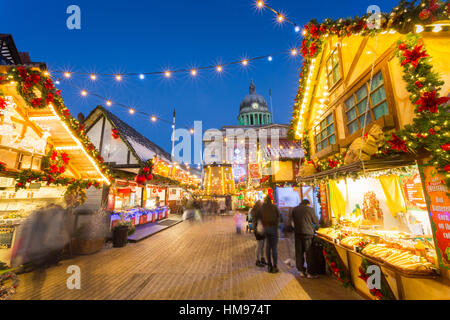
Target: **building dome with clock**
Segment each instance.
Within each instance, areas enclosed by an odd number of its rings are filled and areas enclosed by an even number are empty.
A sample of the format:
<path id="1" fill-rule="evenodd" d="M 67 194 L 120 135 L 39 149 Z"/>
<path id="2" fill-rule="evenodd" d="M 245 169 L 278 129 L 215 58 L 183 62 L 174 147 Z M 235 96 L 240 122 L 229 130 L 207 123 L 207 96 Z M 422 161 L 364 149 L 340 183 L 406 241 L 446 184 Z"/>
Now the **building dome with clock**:
<path id="1" fill-rule="evenodd" d="M 240 110 L 238 118 L 239 125 L 248 126 L 259 126 L 268 125 L 272 123 L 272 116 L 268 108 L 267 103 L 263 96 L 256 94 L 256 89 L 255 85 L 252 80 L 249 89 L 249 94 L 242 101 L 240 105 Z"/>

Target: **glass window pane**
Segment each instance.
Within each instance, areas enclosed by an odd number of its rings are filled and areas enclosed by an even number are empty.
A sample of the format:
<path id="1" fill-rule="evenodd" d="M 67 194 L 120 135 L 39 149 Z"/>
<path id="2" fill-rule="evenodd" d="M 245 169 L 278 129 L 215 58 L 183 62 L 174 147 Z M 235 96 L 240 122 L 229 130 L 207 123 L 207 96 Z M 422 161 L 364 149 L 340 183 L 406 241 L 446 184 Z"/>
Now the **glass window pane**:
<path id="1" fill-rule="evenodd" d="M 21 169 L 29 169 L 31 168 L 31 164 L 32 158 L 31 156 L 24 156 L 26 155 L 22 156 Z"/>
<path id="2" fill-rule="evenodd" d="M 358 106 L 358 114 L 361 115 L 365 113 L 367 108 L 368 111 L 370 108 L 370 104 L 368 107 L 367 103 L 367 99 L 365 99 L 359 103 Z"/>
<path id="3" fill-rule="evenodd" d="M 337 50 L 333 53 L 332 57 L 333 61 L 333 66 L 335 66 L 339 64 L 338 50 L 337 52 Z"/>
<path id="4" fill-rule="evenodd" d="M 388 115 L 388 109 L 387 102 L 385 102 L 381 104 L 380 105 L 373 109 L 374 115 L 376 120 L 380 118 L 385 115 Z"/>
<path id="5" fill-rule="evenodd" d="M 322 132 L 321 137 L 322 135 L 322 140 L 326 138 L 327 136 L 327 131 L 326 130 Z"/>
<path id="6" fill-rule="evenodd" d="M 351 109 L 355 104 L 354 98 L 352 97 L 350 98 L 346 101 L 346 103 L 347 111 Z"/>
<path id="7" fill-rule="evenodd" d="M 321 130 L 322 130 L 326 129 L 327 123 L 326 125 L 326 120 L 325 120 L 321 122 L 320 127 L 321 125 Z"/>
<path id="8" fill-rule="evenodd" d="M 332 123 L 333 123 L 333 116 L 331 113 L 327 118 L 326 120 L 327 124 L 328 125 Z"/>
<path id="9" fill-rule="evenodd" d="M 324 149 L 328 147 L 328 141 L 326 140 L 324 140 L 322 144 L 323 149 Z"/>
<path id="10" fill-rule="evenodd" d="M 328 127 L 328 135 L 330 135 L 334 133 L 334 124 Z"/>
<path id="11" fill-rule="evenodd" d="M 370 111 L 369 113 L 367 113 L 366 125 L 367 125 L 372 122 L 372 119 Z M 364 117 L 366 116 L 362 115 L 364 116 L 359 117 L 360 127 L 363 128 L 364 126 Z"/>
<path id="12" fill-rule="evenodd" d="M 335 135 L 331 135 L 333 136 L 330 136 L 329 141 L 330 145 L 333 144 L 337 143 L 336 142 Z"/>
<path id="13" fill-rule="evenodd" d="M 352 134 L 357 131 L 358 131 L 359 128 L 358 125 L 357 121 L 356 121 L 352 122 L 352 123 L 348 125 L 349 133 Z"/>
<path id="14" fill-rule="evenodd" d="M 372 91 L 377 88 L 382 84 L 383 84 L 383 79 L 381 71 L 375 75 L 372 81 Z"/>
<path id="15" fill-rule="evenodd" d="M 317 150 L 318 152 L 322 150 L 321 144 L 319 142 L 317 145 Z"/>
<path id="16" fill-rule="evenodd" d="M 373 93 L 371 94 L 372 104 L 372 105 L 376 105 L 380 103 L 381 102 L 386 99 L 385 90 L 383 85 L 382 87 Z"/>
<path id="17" fill-rule="evenodd" d="M 356 92 L 357 100 L 358 101 L 360 101 L 367 96 L 367 88 L 365 84 L 364 86 L 363 86 Z"/>
<path id="18" fill-rule="evenodd" d="M 352 109 L 351 111 L 347 112 L 347 117 L 348 121 L 351 121 L 355 119 L 357 115 L 356 113 L 356 109 Z"/>
<path id="19" fill-rule="evenodd" d="M 338 65 L 333 71 L 333 76 L 336 83 L 340 78 L 340 70 Z"/>

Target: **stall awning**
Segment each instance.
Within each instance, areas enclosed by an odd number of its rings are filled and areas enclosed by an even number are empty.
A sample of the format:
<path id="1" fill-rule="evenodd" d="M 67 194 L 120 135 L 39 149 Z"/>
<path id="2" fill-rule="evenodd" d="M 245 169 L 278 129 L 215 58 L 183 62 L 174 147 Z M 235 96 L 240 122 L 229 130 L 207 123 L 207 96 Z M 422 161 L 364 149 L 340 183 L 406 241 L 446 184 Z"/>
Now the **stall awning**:
<path id="1" fill-rule="evenodd" d="M 391 169 L 413 165 L 416 163 L 415 159 L 409 158 L 397 158 L 393 159 L 378 159 L 366 161 L 358 161 L 350 164 L 344 165 L 338 168 L 317 173 L 313 175 L 301 177 L 297 177 L 297 181 L 303 183 L 313 183 L 318 180 L 329 179 L 335 179 L 339 177 L 350 175 L 361 172 L 372 172 Z"/>

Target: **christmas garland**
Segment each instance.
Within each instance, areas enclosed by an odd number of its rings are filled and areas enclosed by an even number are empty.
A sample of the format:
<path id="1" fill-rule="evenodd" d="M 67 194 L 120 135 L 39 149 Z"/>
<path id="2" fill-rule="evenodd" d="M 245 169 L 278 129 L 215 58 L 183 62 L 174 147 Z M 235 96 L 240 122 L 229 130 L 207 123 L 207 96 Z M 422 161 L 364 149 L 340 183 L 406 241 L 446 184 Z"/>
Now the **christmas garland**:
<path id="1" fill-rule="evenodd" d="M 375 156 L 381 158 L 390 155 L 410 153 L 416 154 L 424 150 L 431 152 L 431 162 L 440 172 L 445 174 L 445 182 L 450 189 L 450 156 L 449 129 L 450 123 L 449 108 L 446 104 L 450 99 L 446 97 L 439 97 L 439 91 L 443 83 L 440 79 L 438 73 L 432 70 L 431 60 L 423 46 L 418 44 L 419 36 L 412 34 L 408 34 L 405 41 L 399 41 L 396 55 L 400 60 L 404 70 L 403 78 L 406 82 L 411 101 L 416 107 L 415 111 L 417 115 L 412 124 L 397 132 L 386 136 L 384 144 Z M 305 27 L 305 35 L 302 45 L 304 64 L 300 74 L 299 87 L 290 128 L 288 135 L 291 140 L 295 140 L 295 133 L 294 129 L 299 120 L 300 104 L 303 99 L 303 90 L 306 86 L 307 74 L 312 59 L 317 57 L 323 46 L 322 36 L 332 34 L 342 37 L 358 34 L 365 36 L 373 36 L 385 30 L 392 29 L 402 33 L 411 32 L 417 23 L 428 23 L 438 20 L 449 19 L 450 5 L 446 2 L 431 0 L 422 1 L 416 6 L 414 1 L 401 1 L 390 15 L 382 15 L 382 29 L 372 29 L 367 27 L 367 17 L 333 21 L 327 18 L 322 24 L 318 24 L 316 20 L 311 20 Z M 344 164 L 345 151 L 324 160 L 320 160 L 315 166 L 318 172 L 338 168 Z M 303 132 L 302 146 L 304 144 L 306 161 L 311 161 L 308 131 Z M 349 177 L 348 173 L 336 174 L 334 178 Z M 360 174 L 351 174 L 352 178 L 358 178 Z M 319 180 L 325 182 L 330 178 L 326 177 Z"/>
<path id="2" fill-rule="evenodd" d="M 0 274 L 0 300 L 9 300 L 16 292 L 16 290 L 19 284 L 19 280 L 16 274 L 15 273 L 10 271 L 2 274 Z M 4 284 L 8 281 L 12 282 L 10 286 L 7 286 Z"/>
<path id="3" fill-rule="evenodd" d="M 353 285 L 351 281 L 350 276 L 345 266 L 341 260 L 334 246 L 330 244 L 325 241 L 321 240 L 323 248 L 323 253 L 325 260 L 333 275 L 341 282 L 344 287 L 349 287 L 353 288 Z"/>
<path id="4" fill-rule="evenodd" d="M 86 133 L 85 126 L 82 124 L 71 115 L 69 109 L 64 105 L 64 101 L 61 95 L 61 90 L 57 90 L 48 74 L 35 69 L 20 66 L 16 68 L 11 68 L 7 74 L 0 74 L 0 84 L 4 84 L 13 81 L 16 85 L 16 89 L 19 94 L 25 101 L 28 107 L 34 109 L 41 109 L 46 107 L 51 103 L 54 107 L 55 111 L 58 115 L 65 123 L 71 131 L 79 140 L 92 158 L 96 161 L 103 174 L 110 179 L 111 177 L 111 172 L 101 156 L 89 139 Z"/>
<path id="5" fill-rule="evenodd" d="M 395 297 L 392 292 L 384 276 L 381 276 L 381 278 L 380 282 L 381 288 L 380 289 L 374 288 L 373 289 L 369 289 L 371 295 L 375 297 L 378 300 L 395 300 Z M 371 264 L 367 259 L 363 258 L 361 264 L 359 268 L 360 275 L 358 277 L 367 283 L 369 276 L 367 273 L 367 269 Z"/>

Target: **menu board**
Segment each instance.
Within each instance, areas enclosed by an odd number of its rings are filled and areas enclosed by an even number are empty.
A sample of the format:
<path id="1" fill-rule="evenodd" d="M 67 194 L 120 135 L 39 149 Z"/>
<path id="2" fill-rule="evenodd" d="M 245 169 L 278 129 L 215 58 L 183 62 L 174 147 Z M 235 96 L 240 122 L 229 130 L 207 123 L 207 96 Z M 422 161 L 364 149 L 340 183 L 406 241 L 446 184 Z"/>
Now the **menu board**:
<path id="1" fill-rule="evenodd" d="M 423 190 L 422 182 L 419 173 L 415 173 L 417 174 L 404 175 L 400 177 L 402 187 L 404 192 L 406 204 L 408 209 L 412 209 L 427 210 L 427 206 L 424 195 Z"/>
<path id="2" fill-rule="evenodd" d="M 425 191 L 427 198 L 427 203 L 429 211 L 439 258 L 442 266 L 450 269 L 450 200 L 447 195 L 448 189 L 444 181 L 444 177 L 432 166 L 421 166 Z"/>
<path id="3" fill-rule="evenodd" d="M 320 203 L 322 215 L 322 220 L 323 218 L 324 222 L 328 222 L 328 216 L 327 197 L 327 187 L 325 184 L 321 184 L 320 187 Z"/>

